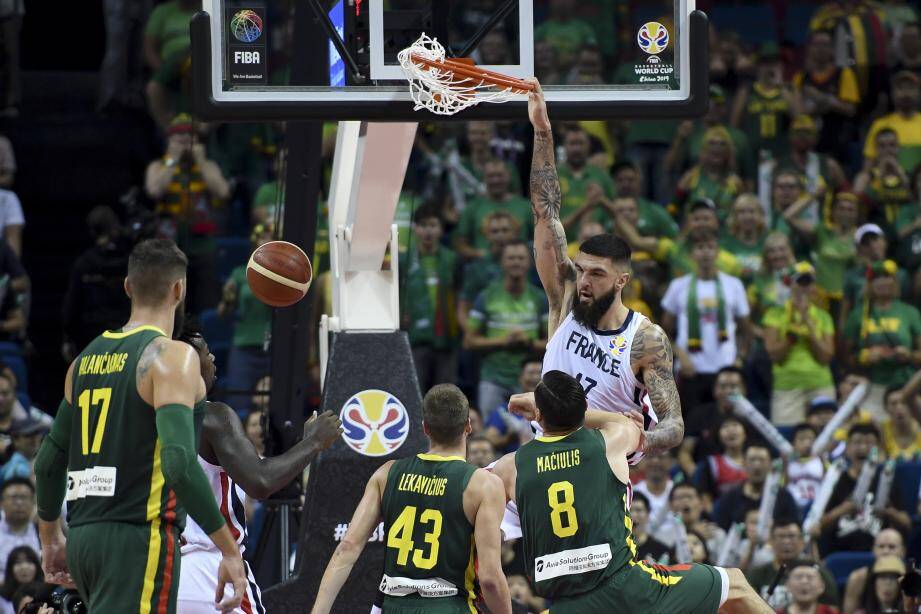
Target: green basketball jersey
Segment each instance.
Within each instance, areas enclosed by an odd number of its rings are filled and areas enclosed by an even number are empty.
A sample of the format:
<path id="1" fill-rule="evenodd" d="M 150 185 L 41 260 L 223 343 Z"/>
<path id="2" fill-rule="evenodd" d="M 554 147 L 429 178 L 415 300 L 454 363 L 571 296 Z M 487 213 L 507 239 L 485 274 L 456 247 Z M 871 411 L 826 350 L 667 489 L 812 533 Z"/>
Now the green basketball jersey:
<path id="1" fill-rule="evenodd" d="M 97 522 L 123 522 L 141 524 L 161 521 L 183 528 L 184 514 L 177 506 L 175 494 L 164 485 L 154 409 L 139 396 L 136 381 L 137 364 L 145 347 L 155 338 L 165 334 L 153 326 L 142 326 L 126 332 L 105 332 L 90 343 L 76 359 L 73 376 L 72 399 L 74 413 L 70 444 L 67 500 L 69 525 L 76 526 Z"/>
<path id="2" fill-rule="evenodd" d="M 413 602 L 434 606 L 439 602 L 456 602 L 459 611 L 469 611 L 475 597 L 474 542 L 474 526 L 468 521 L 463 508 L 463 494 L 476 467 L 459 457 L 445 457 L 432 454 L 420 454 L 394 462 L 390 470 L 382 500 L 382 515 L 386 530 L 384 575 L 380 587 L 385 596 L 384 606 L 408 606 Z"/>
<path id="3" fill-rule="evenodd" d="M 517 472 L 516 502 L 520 518 L 526 569 L 537 594 L 546 598 L 570 597 L 592 590 L 631 562 L 636 550 L 631 533 L 632 523 L 627 510 L 627 486 L 614 475 L 606 457 L 604 440 L 600 431 L 582 428 L 565 436 L 557 437 L 539 437 L 518 449 L 515 458 Z"/>
<path id="4" fill-rule="evenodd" d="M 763 88 L 756 82 L 751 88 L 745 107 L 742 123 L 743 132 L 748 135 L 753 149 L 756 153 L 762 150 L 767 150 L 775 160 L 786 154 L 791 111 L 789 103 L 784 97 L 779 89 L 771 90 Z"/>

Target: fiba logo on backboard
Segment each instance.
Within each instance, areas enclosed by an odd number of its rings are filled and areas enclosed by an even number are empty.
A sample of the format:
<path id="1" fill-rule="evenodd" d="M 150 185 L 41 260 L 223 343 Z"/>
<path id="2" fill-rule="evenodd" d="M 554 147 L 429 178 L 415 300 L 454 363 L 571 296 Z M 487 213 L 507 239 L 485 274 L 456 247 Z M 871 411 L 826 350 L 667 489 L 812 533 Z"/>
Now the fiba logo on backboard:
<path id="1" fill-rule="evenodd" d="M 340 415 L 343 427 L 342 438 L 350 448 L 362 455 L 376 457 L 385 456 L 400 448 L 405 441 L 409 431 L 409 414 L 402 402 L 395 396 L 383 390 L 369 389 L 353 395 L 343 406 Z"/>
<path id="2" fill-rule="evenodd" d="M 231 31 L 236 39 L 245 43 L 253 43 L 261 36 L 263 28 L 263 23 L 261 17 L 254 10 L 248 9 L 244 9 L 236 12 L 231 19 Z"/>
<path id="3" fill-rule="evenodd" d="M 637 42 L 640 48 L 646 53 L 652 55 L 658 54 L 662 52 L 667 48 L 669 41 L 669 34 L 667 28 L 658 22 L 646 22 L 639 30 L 637 36 Z"/>

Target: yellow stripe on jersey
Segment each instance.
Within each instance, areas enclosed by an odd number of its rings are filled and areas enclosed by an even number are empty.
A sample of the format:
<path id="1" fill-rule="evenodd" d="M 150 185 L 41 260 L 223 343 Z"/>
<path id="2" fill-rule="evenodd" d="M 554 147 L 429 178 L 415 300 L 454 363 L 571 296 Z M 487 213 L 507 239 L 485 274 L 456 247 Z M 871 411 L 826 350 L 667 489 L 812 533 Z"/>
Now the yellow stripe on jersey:
<path id="1" fill-rule="evenodd" d="M 458 456 L 445 456 L 429 453 L 421 453 L 417 454 L 418 459 L 438 462 L 453 461 L 465 461 L 465 458 Z"/>
<path id="2" fill-rule="evenodd" d="M 151 530 L 142 593 L 139 608 L 140 614 L 149 614 L 151 610 L 151 603 L 153 595 L 160 557 L 161 540 L 160 531 L 160 514 L 164 480 L 161 468 L 160 440 L 158 438 L 155 445 L 151 483 L 151 487 L 147 505 L 147 520 L 151 522 Z"/>
<path id="3" fill-rule="evenodd" d="M 535 438 L 538 441 L 546 443 L 551 443 L 559 441 L 567 437 L 573 433 L 581 429 L 583 427 L 579 427 L 579 428 L 566 434 L 557 436 L 552 436 L 542 435 Z"/>
<path id="4" fill-rule="evenodd" d="M 477 614 L 477 610 L 474 604 L 476 597 L 474 589 L 475 569 L 475 542 L 471 537 L 470 555 L 467 567 L 465 571 L 465 579 L 464 584 L 467 591 L 467 603 L 471 614 Z"/>
<path id="5" fill-rule="evenodd" d="M 165 332 L 153 325 L 145 325 L 123 332 L 103 331 L 103 337 L 110 339 L 121 339 L 142 331 L 153 331 L 157 332 L 161 335 L 166 336 Z"/>

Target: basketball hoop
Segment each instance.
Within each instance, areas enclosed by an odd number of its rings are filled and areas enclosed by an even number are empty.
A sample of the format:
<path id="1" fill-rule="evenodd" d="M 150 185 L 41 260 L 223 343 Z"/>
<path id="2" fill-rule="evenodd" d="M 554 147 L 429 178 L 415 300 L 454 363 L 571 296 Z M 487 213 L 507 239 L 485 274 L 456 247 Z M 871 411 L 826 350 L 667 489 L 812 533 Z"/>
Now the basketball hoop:
<path id="1" fill-rule="evenodd" d="M 515 96 L 533 91 L 536 87 L 527 81 L 478 67 L 468 61 L 446 58 L 444 48 L 439 42 L 423 33 L 412 45 L 398 53 L 398 60 L 410 84 L 410 93 L 415 104 L 414 110 L 427 109 L 433 113 L 441 115 L 451 115 L 482 102 L 502 103 L 510 100 Z"/>

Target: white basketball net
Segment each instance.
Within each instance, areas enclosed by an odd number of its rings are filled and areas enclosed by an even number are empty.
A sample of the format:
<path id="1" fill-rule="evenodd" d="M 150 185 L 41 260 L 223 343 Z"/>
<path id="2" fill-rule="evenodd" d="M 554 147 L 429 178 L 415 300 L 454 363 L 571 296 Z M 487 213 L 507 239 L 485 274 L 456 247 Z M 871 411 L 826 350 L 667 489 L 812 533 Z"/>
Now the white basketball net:
<path id="1" fill-rule="evenodd" d="M 437 62 L 443 62 L 446 56 L 444 48 L 439 42 L 423 33 L 412 45 L 398 53 L 398 60 L 409 82 L 411 96 L 415 103 L 414 110 L 427 109 L 433 113 L 441 115 L 451 115 L 482 102 L 490 102 L 497 103 L 506 102 L 519 93 L 509 87 L 504 88 L 485 81 L 470 77 L 455 75 L 448 65 L 441 69 L 416 63 L 412 59 L 412 53 Z"/>

